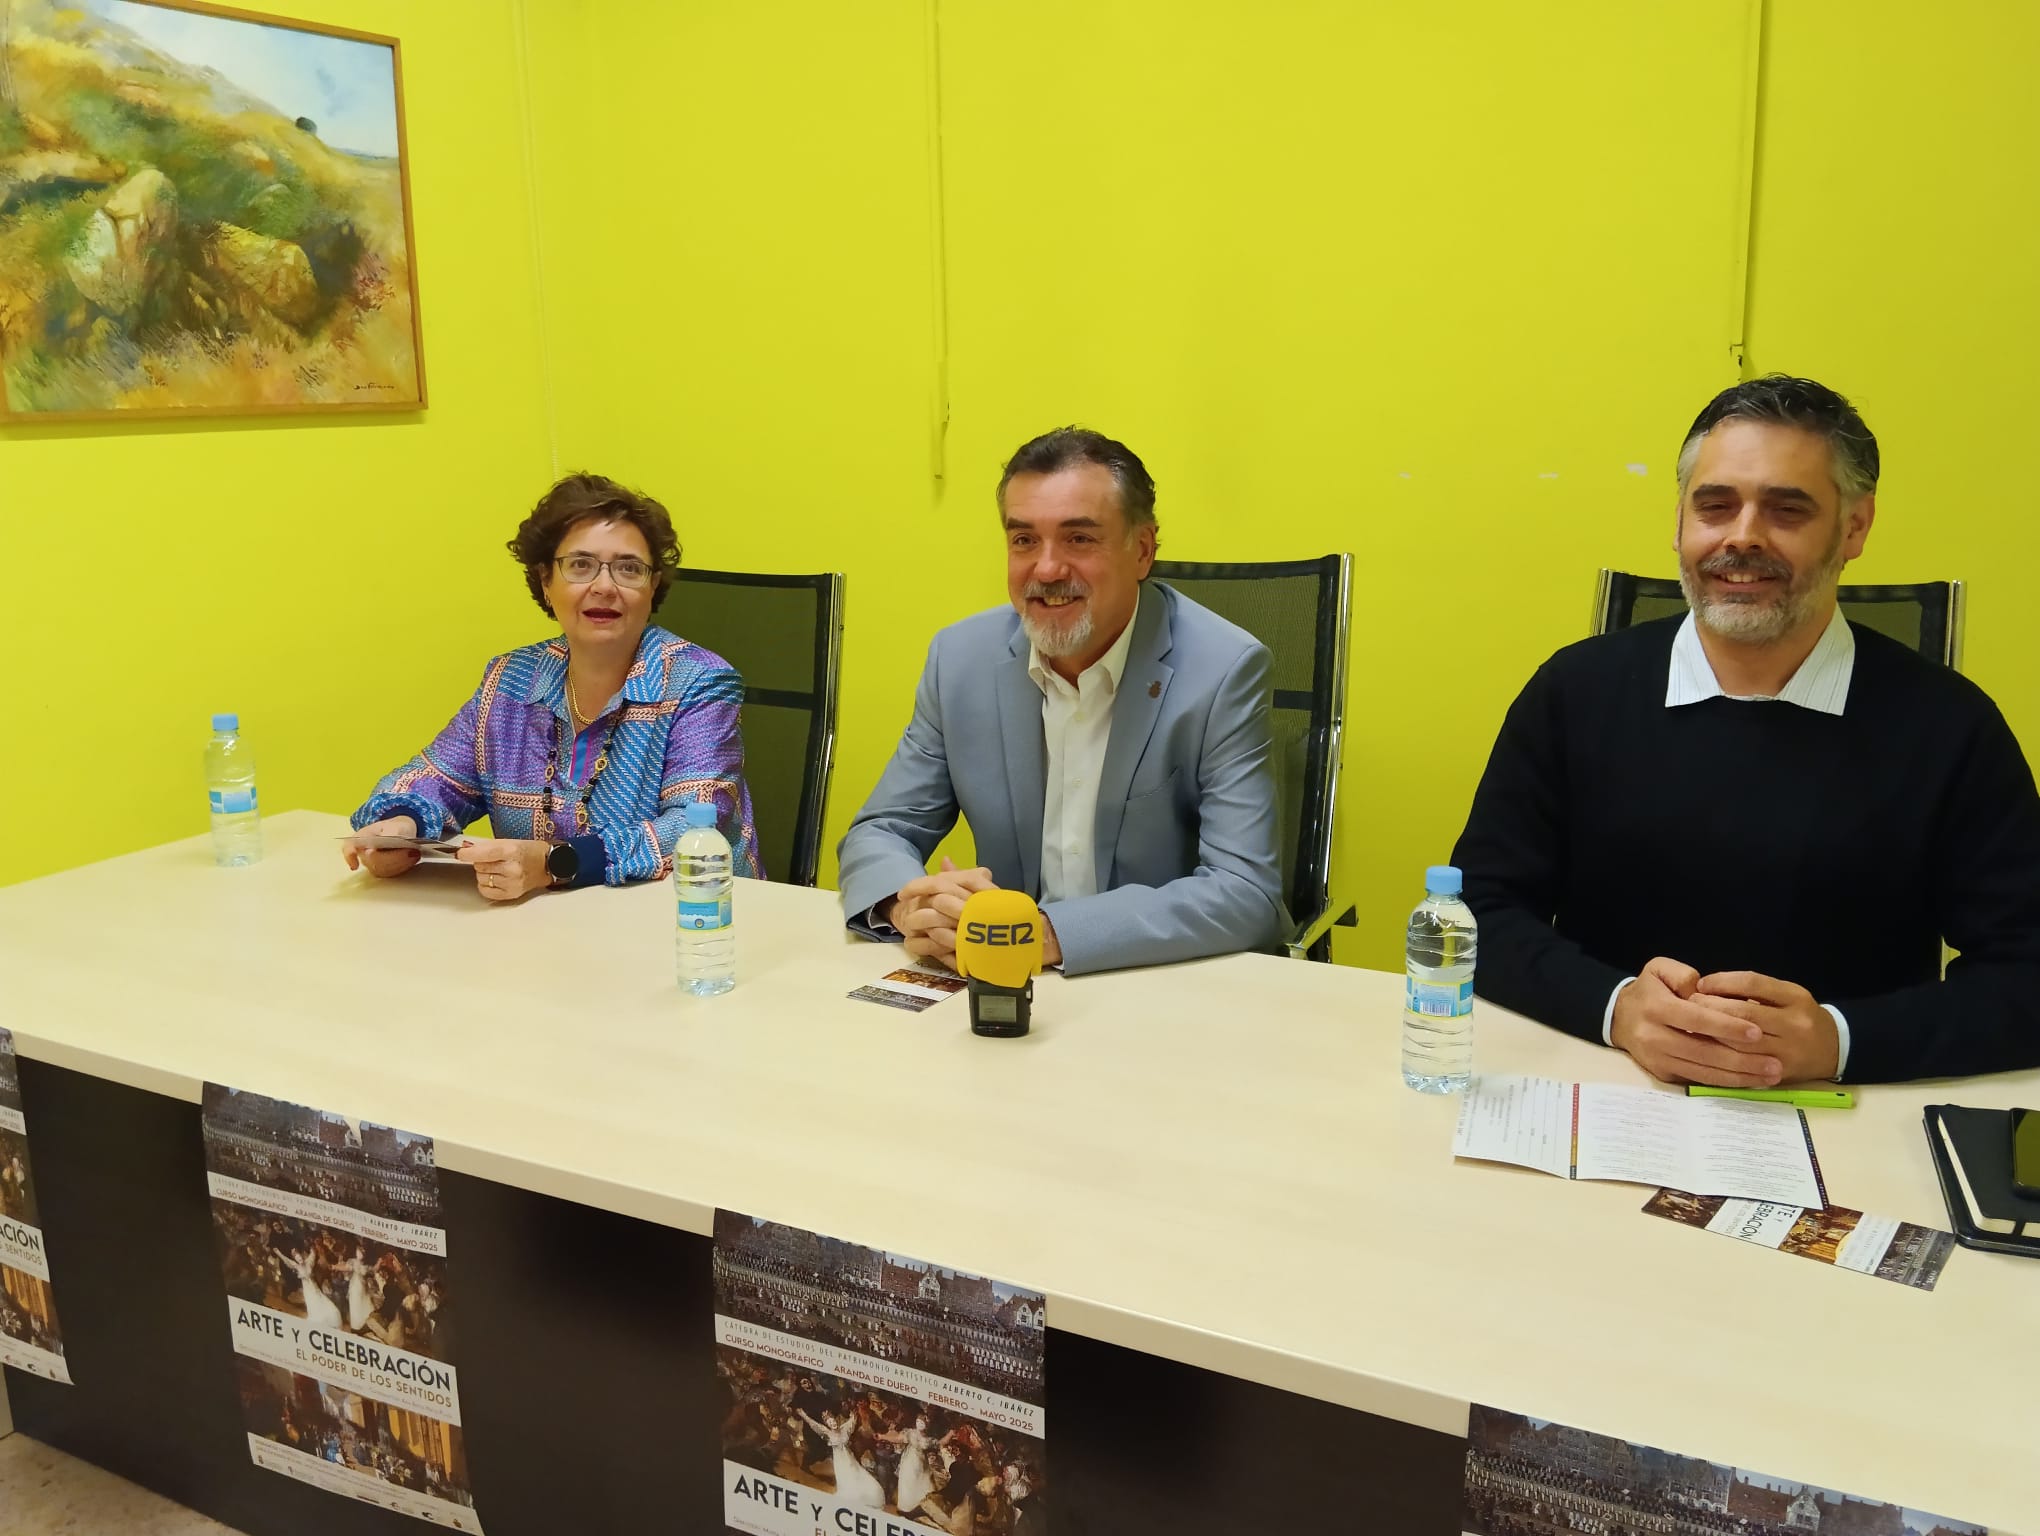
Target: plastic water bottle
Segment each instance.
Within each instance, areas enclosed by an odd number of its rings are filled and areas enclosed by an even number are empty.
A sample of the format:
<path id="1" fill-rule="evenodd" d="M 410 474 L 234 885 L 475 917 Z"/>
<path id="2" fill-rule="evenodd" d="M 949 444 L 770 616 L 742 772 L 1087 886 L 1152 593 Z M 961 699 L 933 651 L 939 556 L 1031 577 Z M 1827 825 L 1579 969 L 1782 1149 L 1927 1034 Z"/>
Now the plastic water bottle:
<path id="1" fill-rule="evenodd" d="M 714 996 L 730 991 L 736 983 L 732 913 L 733 880 L 731 847 L 716 826 L 716 806 L 698 801 L 685 808 L 686 828 L 675 847 L 674 882 L 677 915 L 676 960 L 680 989 L 697 996 Z"/>
<path id="2" fill-rule="evenodd" d="M 1406 994 L 1401 1065 L 1406 1084 L 1422 1093 L 1456 1093 L 1465 1090 L 1471 1077 L 1473 986 L 1477 947 L 1477 923 L 1461 897 L 1462 873 L 1453 866 L 1431 866 L 1425 872 L 1426 899 L 1411 913 L 1406 938 Z"/>
<path id="3" fill-rule="evenodd" d="M 212 734 L 205 757 L 215 863 L 222 867 L 238 867 L 257 863 L 262 853 L 253 749 L 240 734 L 237 714 L 222 713 L 212 716 Z"/>

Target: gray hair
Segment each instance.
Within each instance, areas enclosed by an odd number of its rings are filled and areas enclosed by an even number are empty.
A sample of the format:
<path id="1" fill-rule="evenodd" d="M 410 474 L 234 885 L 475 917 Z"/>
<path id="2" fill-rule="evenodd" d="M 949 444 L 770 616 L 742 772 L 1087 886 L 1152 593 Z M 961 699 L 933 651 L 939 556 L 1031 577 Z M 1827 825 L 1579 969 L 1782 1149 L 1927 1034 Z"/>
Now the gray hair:
<path id="1" fill-rule="evenodd" d="M 1717 395 L 1695 420 L 1682 445 L 1677 459 L 1678 491 L 1683 502 L 1705 437 L 1725 420 L 1752 420 L 1791 427 L 1822 438 L 1830 448 L 1832 478 L 1845 504 L 1875 493 L 1880 471 L 1880 455 L 1875 437 L 1854 407 L 1843 395 L 1814 381 L 1782 374 L 1772 374 L 1737 384 Z"/>
<path id="2" fill-rule="evenodd" d="M 1002 515 L 1007 484 L 1019 474 L 1051 474 L 1086 463 L 1106 468 L 1114 476 L 1129 539 L 1141 525 L 1155 525 L 1155 481 L 1137 455 L 1125 444 L 1095 431 L 1071 425 L 1040 435 L 1018 448 L 1005 465 L 996 493 Z"/>

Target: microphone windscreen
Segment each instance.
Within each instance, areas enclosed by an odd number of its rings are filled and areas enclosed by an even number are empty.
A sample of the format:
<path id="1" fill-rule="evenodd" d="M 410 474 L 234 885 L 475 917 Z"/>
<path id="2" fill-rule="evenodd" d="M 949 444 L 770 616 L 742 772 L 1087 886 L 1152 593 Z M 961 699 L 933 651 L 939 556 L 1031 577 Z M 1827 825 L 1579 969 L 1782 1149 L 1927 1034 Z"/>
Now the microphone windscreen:
<path id="1" fill-rule="evenodd" d="M 959 974 L 1001 987 L 1020 988 L 1039 970 L 1043 951 L 1043 922 L 1035 900 L 1020 891 L 996 889 L 973 893 L 965 902 L 958 924 L 957 967 Z"/>

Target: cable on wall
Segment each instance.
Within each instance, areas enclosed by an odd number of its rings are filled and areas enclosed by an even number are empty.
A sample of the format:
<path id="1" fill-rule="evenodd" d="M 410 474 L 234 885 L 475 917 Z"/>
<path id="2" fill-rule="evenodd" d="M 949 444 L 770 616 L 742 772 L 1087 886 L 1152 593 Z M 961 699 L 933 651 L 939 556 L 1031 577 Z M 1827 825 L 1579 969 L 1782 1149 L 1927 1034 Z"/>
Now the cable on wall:
<path id="1" fill-rule="evenodd" d="M 946 437 L 949 421 L 949 380 L 946 237 L 942 111 L 941 23 L 940 0 L 924 0 L 925 40 L 926 119 L 928 143 L 931 333 L 931 358 L 928 432 L 931 476 L 939 484 L 946 474 Z"/>

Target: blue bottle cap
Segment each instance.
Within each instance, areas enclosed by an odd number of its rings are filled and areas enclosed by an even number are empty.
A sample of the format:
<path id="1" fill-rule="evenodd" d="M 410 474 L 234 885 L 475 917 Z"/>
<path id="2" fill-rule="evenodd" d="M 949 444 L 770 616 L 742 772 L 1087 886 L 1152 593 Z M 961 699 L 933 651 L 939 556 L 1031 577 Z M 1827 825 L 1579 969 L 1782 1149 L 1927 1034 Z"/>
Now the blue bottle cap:
<path id="1" fill-rule="evenodd" d="M 685 824 L 690 827 L 714 827 L 717 823 L 717 809 L 714 804 L 707 802 L 695 802 L 687 805 L 683 812 Z"/>
<path id="2" fill-rule="evenodd" d="M 1425 889 L 1428 894 L 1456 896 L 1462 892 L 1462 873 L 1456 866 L 1428 866 L 1425 872 Z"/>
<path id="3" fill-rule="evenodd" d="M 233 732 L 238 731 L 239 722 L 237 713 L 215 713 L 212 717 L 212 729 L 216 732 Z"/>

